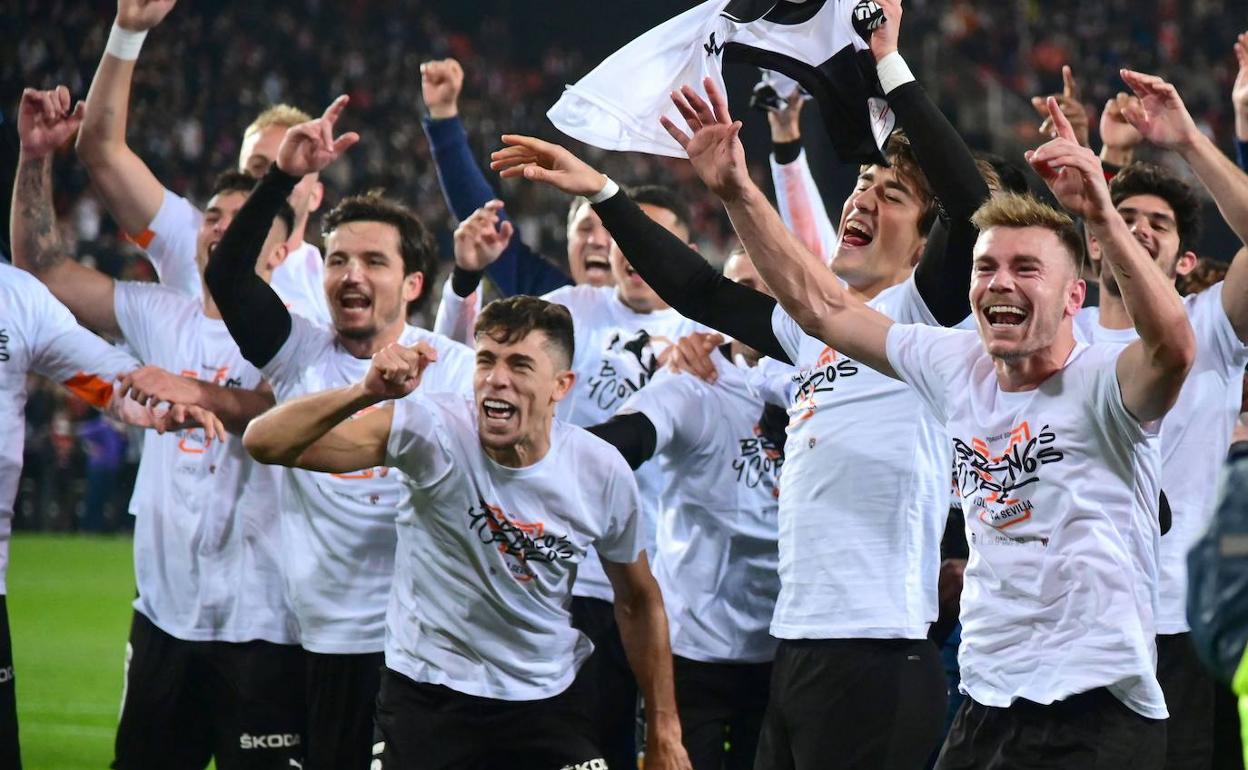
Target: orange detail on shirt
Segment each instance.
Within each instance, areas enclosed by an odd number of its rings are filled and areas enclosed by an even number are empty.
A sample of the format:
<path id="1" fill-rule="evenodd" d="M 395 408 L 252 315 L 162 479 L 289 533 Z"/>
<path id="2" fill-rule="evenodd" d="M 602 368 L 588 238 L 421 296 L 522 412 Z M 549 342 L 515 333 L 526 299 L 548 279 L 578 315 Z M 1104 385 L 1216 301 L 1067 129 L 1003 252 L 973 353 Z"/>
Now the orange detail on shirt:
<path id="1" fill-rule="evenodd" d="M 150 229 L 144 229 L 141 233 L 135 234 L 123 234 L 124 238 L 145 250 L 149 247 L 156 234 Z"/>
<path id="2" fill-rule="evenodd" d="M 107 406 L 112 397 L 113 389 L 111 383 L 104 380 L 95 375 L 80 372 L 63 383 L 66 388 L 93 406 L 103 409 Z"/>

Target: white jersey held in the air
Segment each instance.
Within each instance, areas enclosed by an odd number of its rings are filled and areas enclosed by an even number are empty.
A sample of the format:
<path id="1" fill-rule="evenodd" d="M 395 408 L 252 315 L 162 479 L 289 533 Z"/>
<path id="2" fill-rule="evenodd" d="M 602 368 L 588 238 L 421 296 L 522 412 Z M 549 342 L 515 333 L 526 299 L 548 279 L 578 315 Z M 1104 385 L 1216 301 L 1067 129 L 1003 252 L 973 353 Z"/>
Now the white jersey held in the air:
<path id="1" fill-rule="evenodd" d="M 704 662 L 755 663 L 773 660 L 777 643 L 768 630 L 779 588 L 777 569 L 777 518 L 782 448 L 767 437 L 759 424 L 765 403 L 750 386 L 747 373 L 716 353 L 715 362 L 720 377 L 713 386 L 693 376 L 664 371 L 626 402 L 621 412 L 640 412 L 655 426 L 656 453 L 664 478 L 653 573 L 660 584 L 667 610 L 673 655 Z"/>
<path id="2" fill-rule="evenodd" d="M 935 419 L 912 388 L 851 359 L 804 332 L 778 305 L 773 316 L 774 334 L 799 369 L 792 385 L 782 493 L 779 511 L 779 569 L 781 589 L 771 629 L 772 635 L 784 639 L 885 638 L 923 639 L 938 615 L 937 584 L 940 545 L 948 510 L 951 447 L 943 426 Z M 878 294 L 867 304 L 897 322 L 936 324 L 911 278 Z"/>
<path id="3" fill-rule="evenodd" d="M 1187 555 L 1195 541 L 1204 533 L 1215 511 L 1218 478 L 1241 406 L 1244 369 L 1248 361 L 1248 346 L 1239 340 L 1222 304 L 1223 282 L 1183 300 L 1197 340 L 1196 358 L 1176 402 L 1161 424 L 1162 486 L 1172 511 L 1171 529 L 1161 538 L 1159 604 L 1156 623 L 1159 634 L 1176 634 L 1190 631 L 1186 613 L 1187 595 Z M 1133 327 L 1116 331 L 1099 325 L 1099 307 L 1085 307 L 1076 316 L 1075 333 L 1082 342 L 1127 345 L 1139 338 Z"/>
<path id="4" fill-rule="evenodd" d="M 956 471 L 970 550 L 961 602 L 962 641 L 959 653 L 963 691 L 981 705 L 1004 708 L 1020 697 L 1044 705 L 1104 686 L 1133 711 L 1152 719 L 1166 718 L 1168 712 L 1155 673 L 1155 609 L 1157 597 L 1161 461 L 1157 422 L 1142 425 L 1126 410 L 1115 370 L 1121 345 L 1075 345 L 1063 368 L 1032 391 L 1001 391 L 993 362 L 976 332 L 897 324 L 890 329 L 886 346 L 890 364 L 946 426 L 955 446 Z"/>
<path id="5" fill-rule="evenodd" d="M 282 530 L 287 549 L 285 563 L 291 600 L 300 625 L 302 647 L 313 652 L 327 654 L 375 653 L 384 650 L 385 616 L 394 569 L 397 515 L 412 503 L 402 473 L 386 466 L 342 474 L 328 474 L 296 469 L 282 469 L 281 492 Z M 299 316 L 292 316 L 291 336 L 262 371 L 280 401 L 361 381 L 370 366 L 371 358 L 356 358 L 343 348 L 330 328 L 316 326 Z M 397 342 L 409 346 L 424 340 L 436 349 L 439 357 L 424 373 L 420 392 L 471 395 L 474 355 L 470 348 L 417 327 L 406 326 Z"/>
<path id="6" fill-rule="evenodd" d="M 416 681 L 440 685 L 471 695 L 513 701 L 549 698 L 568 688 L 593 646 L 587 637 L 571 626 L 570 595 L 579 570 L 597 554 L 616 563 L 633 563 L 642 553 L 638 491 L 632 473 L 615 448 L 582 429 L 554 419 L 549 453 L 532 465 L 521 468 L 504 467 L 491 460 L 481 447 L 474 400 L 454 395 L 421 395 L 395 402 L 386 463 L 402 471 L 411 487 L 412 503 L 400 513 L 395 576 L 387 617 L 386 666 Z"/>
<path id="7" fill-rule="evenodd" d="M 276 468 L 254 462 L 236 435 L 206 444 L 202 429 L 191 429 L 163 435 L 147 432 L 130 510 L 135 515 L 134 558 L 138 595 L 133 606 L 166 633 L 183 640 L 240 642 L 254 640 L 287 643 L 298 642 L 296 621 L 287 600 L 282 570 L 284 551 L 277 508 Z M 114 309 L 125 342 L 147 364 L 230 388 L 255 389 L 262 375 L 243 358 L 223 321 L 205 316 L 202 302 L 165 286 L 120 282 L 115 286 Z"/>
<path id="8" fill-rule="evenodd" d="M 28 373 L 39 374 L 62 385 L 101 409 L 109 403 L 115 378 L 140 366 L 134 359 L 77 324 L 69 310 L 57 300 L 39 280 L 28 273 L 0 261 L 0 435 L 4 436 L 0 452 L 0 595 L 5 595 L 9 543 L 14 505 L 21 473 L 25 438 L 25 411 Z"/>

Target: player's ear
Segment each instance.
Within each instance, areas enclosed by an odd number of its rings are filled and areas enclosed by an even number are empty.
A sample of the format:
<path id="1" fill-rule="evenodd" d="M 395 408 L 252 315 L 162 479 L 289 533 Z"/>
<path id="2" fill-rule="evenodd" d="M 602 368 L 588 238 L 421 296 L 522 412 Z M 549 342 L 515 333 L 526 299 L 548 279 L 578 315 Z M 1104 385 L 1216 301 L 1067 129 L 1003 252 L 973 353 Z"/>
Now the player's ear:
<path id="1" fill-rule="evenodd" d="M 403 301 L 409 303 L 416 301 L 423 294 L 424 280 L 424 272 L 418 271 L 405 275 L 403 283 Z"/>
<path id="2" fill-rule="evenodd" d="M 555 387 L 551 400 L 557 403 L 568 395 L 575 383 L 576 379 L 576 374 L 568 368 L 559 372 L 555 376 Z"/>

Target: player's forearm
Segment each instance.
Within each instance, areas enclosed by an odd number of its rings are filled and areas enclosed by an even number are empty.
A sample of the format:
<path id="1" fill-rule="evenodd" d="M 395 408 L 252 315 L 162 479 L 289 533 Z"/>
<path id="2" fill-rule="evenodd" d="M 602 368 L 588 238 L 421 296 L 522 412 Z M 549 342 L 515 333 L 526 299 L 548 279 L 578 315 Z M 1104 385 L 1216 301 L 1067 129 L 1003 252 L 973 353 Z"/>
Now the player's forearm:
<path id="1" fill-rule="evenodd" d="M 68 249 L 58 230 L 51 192 L 51 156 L 32 160 L 24 152 L 19 155 L 17 176 L 14 183 L 11 213 L 12 258 L 15 265 L 43 279 L 69 258 Z"/>
<path id="2" fill-rule="evenodd" d="M 674 675 L 668 623 L 660 591 L 656 582 L 650 577 L 648 589 L 636 591 L 624 600 L 617 594 L 615 606 L 615 614 L 625 652 L 645 700 L 647 719 L 651 725 L 671 719 L 679 726 L 674 691 Z"/>
<path id="3" fill-rule="evenodd" d="M 194 404 L 216 414 L 228 432 L 242 436 L 251 421 L 272 407 L 275 402 L 272 393 L 265 390 L 257 390 L 238 388 L 229 388 L 205 382 L 196 381 L 198 396 Z"/>
<path id="4" fill-rule="evenodd" d="M 1192 140 L 1179 148 L 1180 154 L 1191 167 L 1200 181 L 1209 191 L 1227 223 L 1243 243 L 1248 244 L 1248 176 L 1207 137 L 1198 133 Z"/>
<path id="5" fill-rule="evenodd" d="M 1171 281 L 1166 277 L 1132 235 L 1125 221 L 1113 211 L 1107 217 L 1087 222 L 1090 234 L 1095 237 L 1120 289 L 1124 304 L 1131 317 L 1145 349 L 1153 361 L 1162 368 L 1177 371 L 1189 368 L 1195 345 L 1194 336 L 1182 302 Z"/>
<path id="6" fill-rule="evenodd" d="M 127 118 L 132 80 L 137 60 L 123 60 L 109 53 L 104 53 L 88 93 L 86 114 L 79 132 L 76 147 L 80 159 L 90 168 L 108 164 L 116 159 L 118 154 L 126 149 Z"/>
<path id="7" fill-rule="evenodd" d="M 253 419 L 247 427 L 243 437 L 245 447 L 254 458 L 263 463 L 298 467 L 301 456 L 316 442 L 345 420 L 361 410 L 381 402 L 381 398 L 365 391 L 362 385 L 356 384 L 309 395 L 282 403 Z"/>

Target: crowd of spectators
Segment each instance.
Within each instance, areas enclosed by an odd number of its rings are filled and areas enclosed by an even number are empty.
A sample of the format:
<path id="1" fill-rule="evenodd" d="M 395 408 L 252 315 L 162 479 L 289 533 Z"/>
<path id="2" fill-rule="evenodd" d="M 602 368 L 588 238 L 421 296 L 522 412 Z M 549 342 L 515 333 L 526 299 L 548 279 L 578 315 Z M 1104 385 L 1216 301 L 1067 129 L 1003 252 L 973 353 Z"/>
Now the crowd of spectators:
<path id="1" fill-rule="evenodd" d="M 363 141 L 327 172 L 328 205 L 345 192 L 379 188 L 405 200 L 440 234 L 447 260 L 452 222 L 441 197 L 421 125 L 420 62 L 453 55 L 468 73 L 460 108 L 482 162 L 505 130 L 557 138 L 544 115 L 566 83 L 573 82 L 620 44 L 693 3 L 632 0 L 627 9 L 601 8 L 587 0 L 555 0 L 545 3 L 362 0 L 353 3 L 289 0 L 281 3 L 183 3 L 147 39 L 135 78 L 128 141 L 168 187 L 199 201 L 215 173 L 236 165 L 242 127 L 270 103 L 287 102 L 316 113 L 340 92 L 352 96 L 345 128 L 362 132 Z M 1233 120 L 1228 97 L 1235 74 L 1232 34 L 1248 27 L 1248 7 L 1238 0 L 909 0 L 903 46 L 938 100 L 973 146 L 1009 154 L 1039 141 L 1028 97 L 1060 90 L 1063 63 L 1075 69 L 1094 128 L 1104 100 L 1123 88 L 1116 71 L 1123 66 L 1162 73 L 1177 83 L 1200 126 L 1229 148 Z M 105 420 L 41 383 L 33 389 L 29 410 L 26 473 L 18 508 L 18 526 L 105 529 L 121 526 L 137 444 Z M 0 7 L 0 29 L 11 43 L 0 50 L 0 106 L 5 150 L 17 147 L 11 120 L 23 87 L 65 84 L 79 98 L 86 94 L 116 8 L 113 0 L 18 0 Z M 68 150 L 56 164 L 57 207 L 80 255 L 120 278 L 152 279 L 151 268 L 119 234 L 88 188 L 84 170 Z M 677 181 L 688 194 L 704 253 L 722 257 L 732 244 L 729 224 L 683 163 L 637 154 L 587 152 L 589 159 L 614 177 L 634 182 Z M 545 254 L 561 254 L 566 205 L 542 185 L 508 185 L 504 196 L 527 241 Z M 755 156 L 758 179 L 767 178 L 765 157 Z M 1000 103 L 986 111 L 987 93 Z"/>

